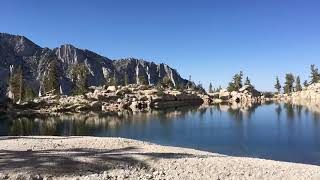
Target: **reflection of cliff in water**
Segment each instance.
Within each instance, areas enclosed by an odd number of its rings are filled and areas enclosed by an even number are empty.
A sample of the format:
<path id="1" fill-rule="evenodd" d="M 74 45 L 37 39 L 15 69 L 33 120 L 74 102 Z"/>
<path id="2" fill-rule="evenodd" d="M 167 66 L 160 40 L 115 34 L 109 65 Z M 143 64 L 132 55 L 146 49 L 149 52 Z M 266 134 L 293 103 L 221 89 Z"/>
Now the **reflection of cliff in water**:
<path id="1" fill-rule="evenodd" d="M 72 135 L 96 135 L 93 133 L 100 131 L 117 130 L 124 126 L 131 125 L 137 123 L 143 123 L 147 124 L 150 120 L 157 119 L 163 124 L 168 123 L 173 119 L 183 119 L 187 116 L 198 112 L 198 107 L 182 107 L 184 108 L 168 109 L 159 111 L 141 112 L 134 113 L 130 112 L 109 113 L 99 114 L 68 114 L 56 116 L 48 117 L 36 117 L 32 118 L 28 117 L 23 117 L 12 120 L 0 121 L 0 135 L 63 135 L 67 136 Z"/>

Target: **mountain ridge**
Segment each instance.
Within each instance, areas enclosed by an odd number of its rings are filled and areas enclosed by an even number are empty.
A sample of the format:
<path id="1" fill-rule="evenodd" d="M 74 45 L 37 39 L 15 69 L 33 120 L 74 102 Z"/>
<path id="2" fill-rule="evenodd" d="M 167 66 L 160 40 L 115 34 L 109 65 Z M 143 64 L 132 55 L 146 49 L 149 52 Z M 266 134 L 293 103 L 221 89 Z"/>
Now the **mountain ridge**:
<path id="1" fill-rule="evenodd" d="M 72 84 L 70 72 L 70 66 L 77 64 L 84 64 L 89 71 L 88 82 L 88 86 L 100 86 L 105 84 L 106 78 L 114 74 L 120 83 L 123 83 L 125 76 L 128 76 L 128 83 L 133 84 L 139 83 L 139 79 L 143 78 L 149 84 L 156 84 L 161 81 L 165 77 L 169 77 L 174 85 L 186 85 L 189 81 L 182 78 L 177 71 L 166 64 L 162 63 L 157 64 L 153 62 L 135 58 L 125 58 L 113 60 L 87 49 L 81 49 L 76 47 L 71 44 L 64 44 L 52 49 L 45 47 L 43 48 L 24 36 L 8 34 L 9 33 L 0 33 L 0 76 L 2 80 L 0 83 L 0 97 L 8 93 L 8 84 L 11 72 L 12 74 L 18 66 L 22 66 L 24 80 L 37 95 L 41 89 L 41 82 L 48 74 L 48 70 L 52 62 L 56 62 L 58 66 L 59 80 L 63 94 L 69 95 L 72 91 Z"/>

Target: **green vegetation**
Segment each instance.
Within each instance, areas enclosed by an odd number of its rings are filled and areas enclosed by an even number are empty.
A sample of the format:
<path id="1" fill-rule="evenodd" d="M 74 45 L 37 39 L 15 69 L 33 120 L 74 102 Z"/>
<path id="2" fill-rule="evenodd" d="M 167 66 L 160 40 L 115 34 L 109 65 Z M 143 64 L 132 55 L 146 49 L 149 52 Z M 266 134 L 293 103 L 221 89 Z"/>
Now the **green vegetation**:
<path id="1" fill-rule="evenodd" d="M 84 94 L 88 91 L 87 78 L 89 74 L 89 70 L 87 68 L 85 64 L 81 63 L 82 64 L 76 64 L 71 67 L 71 74 L 72 82 L 74 83 L 73 92 L 74 95 L 80 95 Z"/>
<path id="2" fill-rule="evenodd" d="M 296 81 L 295 91 L 301 91 L 302 90 L 301 81 L 300 83 L 300 78 L 301 77 L 297 76 Z"/>
<path id="3" fill-rule="evenodd" d="M 285 84 L 283 88 L 284 88 L 284 92 L 287 94 L 292 94 L 290 93 L 294 92 L 294 85 L 295 79 L 293 74 L 291 73 L 287 74 L 286 73 L 286 77 L 285 80 L 286 78 Z"/>
<path id="4" fill-rule="evenodd" d="M 184 90 L 186 88 L 184 84 L 183 83 L 179 83 L 178 85 L 177 83 L 175 88 L 178 90 Z"/>
<path id="5" fill-rule="evenodd" d="M 274 86 L 277 91 L 277 93 L 281 93 L 281 89 L 282 87 L 279 80 L 279 79 L 278 75 L 276 78 L 276 82 L 275 86 Z"/>
<path id="6" fill-rule="evenodd" d="M 118 86 L 118 81 L 117 76 L 115 70 L 110 76 L 109 74 L 107 78 L 106 79 L 106 84 L 107 88 L 109 86 Z"/>
<path id="7" fill-rule="evenodd" d="M 23 67 L 21 66 L 19 66 L 16 71 L 13 72 L 10 77 L 9 84 L 9 88 L 13 96 L 11 97 L 14 102 L 23 101 L 27 101 L 32 100 L 35 96 L 35 94 L 31 87 L 25 83 L 23 75 Z"/>
<path id="8" fill-rule="evenodd" d="M 310 68 L 311 68 L 311 77 L 310 75 L 311 79 L 310 84 L 319 82 L 320 80 L 320 75 L 318 71 L 318 69 L 313 63 Z"/>
<path id="9" fill-rule="evenodd" d="M 252 86 L 251 82 L 248 76 L 247 75 L 244 85 L 247 85 Z"/>
<path id="10" fill-rule="evenodd" d="M 10 78 L 9 87 L 10 85 L 10 91 L 12 92 L 13 96 L 13 101 L 15 102 L 24 100 L 23 99 L 24 86 L 23 75 L 23 69 L 21 65 L 20 65 L 16 71 L 14 71 Z"/>
<path id="11" fill-rule="evenodd" d="M 300 76 L 296 76 L 296 79 L 295 76 L 291 73 L 287 73 L 285 79 L 285 83 L 283 88 L 285 93 L 289 94 L 293 92 L 302 91 L 303 88 L 302 88 Z M 309 84 L 307 79 L 303 82 L 303 86 L 306 87 L 307 87 L 311 84 L 320 82 L 320 76 L 318 68 L 313 64 L 310 66 L 311 74 L 310 78 L 311 78 L 310 82 Z M 276 89 L 279 94 L 281 90 L 281 85 L 278 77 L 276 77 L 276 81 L 275 88 Z"/>
<path id="12" fill-rule="evenodd" d="M 139 76 L 138 78 L 140 86 L 141 85 L 148 85 L 148 83 L 145 77 L 143 76 Z"/>
<path id="13" fill-rule="evenodd" d="M 212 83 L 210 83 L 209 86 L 208 92 L 211 93 L 215 92 L 213 90 L 213 88 Z"/>
<path id="14" fill-rule="evenodd" d="M 124 84 L 126 87 L 129 83 L 129 78 L 127 72 L 125 72 L 124 77 Z"/>
<path id="15" fill-rule="evenodd" d="M 164 77 L 163 78 L 161 82 L 160 81 L 161 86 L 165 88 L 174 87 L 174 85 L 170 78 L 171 77 L 166 76 Z"/>
<path id="16" fill-rule="evenodd" d="M 234 91 L 238 91 L 243 85 L 242 83 L 243 73 L 241 70 L 240 73 L 234 75 L 232 82 L 229 83 L 227 90 L 230 92 Z"/>
<path id="17" fill-rule="evenodd" d="M 58 94 L 60 93 L 59 90 L 60 85 L 59 84 L 58 66 L 56 61 L 53 61 L 53 62 L 49 64 L 49 67 L 48 74 L 45 78 L 43 82 L 44 87 L 44 91 L 46 92 L 50 92 L 50 91 L 54 94 Z"/>

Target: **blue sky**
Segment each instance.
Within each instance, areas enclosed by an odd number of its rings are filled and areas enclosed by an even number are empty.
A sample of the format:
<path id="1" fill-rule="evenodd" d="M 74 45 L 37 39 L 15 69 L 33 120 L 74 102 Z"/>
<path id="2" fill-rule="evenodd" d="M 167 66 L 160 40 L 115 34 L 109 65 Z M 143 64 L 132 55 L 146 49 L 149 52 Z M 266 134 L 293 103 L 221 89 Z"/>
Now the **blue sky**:
<path id="1" fill-rule="evenodd" d="M 41 46 L 53 48 L 66 43 L 82 48 L 89 49 L 107 57 L 114 59 L 125 57 L 135 57 L 158 62 L 163 62 L 177 69 L 183 77 L 187 78 L 190 74 L 195 82 L 201 81 L 206 88 L 211 81 L 215 87 L 221 84 L 224 88 L 235 73 L 241 70 L 248 75 L 255 86 L 261 90 L 273 90 L 275 76 L 279 75 L 282 81 L 286 72 L 290 72 L 300 75 L 302 80 L 308 79 L 310 63 L 320 65 L 320 1 L 312 0 L 210 0 L 175 0 L 93 0 L 89 1 L 85 0 L 70 1 L 64 0 L 45 1 L 39 0 L 1 0 L 1 15 L 0 32 L 4 32 L 26 36 Z"/>

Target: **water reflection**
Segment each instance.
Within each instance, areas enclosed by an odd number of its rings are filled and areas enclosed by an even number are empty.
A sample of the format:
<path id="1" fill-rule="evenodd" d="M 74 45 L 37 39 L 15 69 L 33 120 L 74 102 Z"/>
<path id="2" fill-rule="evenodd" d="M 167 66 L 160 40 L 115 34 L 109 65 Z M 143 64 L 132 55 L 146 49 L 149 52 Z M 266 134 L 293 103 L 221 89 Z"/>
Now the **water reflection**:
<path id="1" fill-rule="evenodd" d="M 23 117 L 16 119 L 0 119 L 0 135 L 45 135 L 82 136 L 86 135 L 93 136 L 112 136 L 129 138 L 148 141 L 161 144 L 188 147 L 231 155 L 240 156 L 248 156 L 287 161 L 300 162 L 320 165 L 320 118 L 319 113 L 320 107 L 315 104 L 287 102 L 289 103 L 262 104 L 221 104 L 213 106 L 188 107 L 147 112 L 148 113 L 131 113 L 127 112 L 119 113 L 95 114 L 67 114 L 54 117 Z"/>
<path id="2" fill-rule="evenodd" d="M 257 108 L 261 107 L 261 104 L 241 104 L 236 103 L 232 104 L 221 104 L 213 106 L 189 107 L 180 108 L 157 111 L 134 113 L 125 112 L 119 113 L 93 114 L 68 114 L 50 117 L 36 117 L 32 118 L 28 117 L 22 117 L 14 120 L 6 119 L 0 120 L 0 135 L 63 135 L 67 136 L 72 135 L 80 136 L 87 135 L 95 135 L 96 132 L 101 131 L 116 130 L 125 127 L 131 126 L 137 123 L 142 126 L 152 120 L 158 120 L 163 125 L 167 124 L 169 126 L 172 120 L 179 119 L 186 119 L 191 116 L 196 116 L 199 120 L 204 119 L 209 115 L 209 116 L 213 117 L 216 112 L 225 113 L 229 115 L 230 119 L 233 119 L 237 121 L 247 120 L 251 120 Z M 317 120 L 320 119 L 320 106 L 312 106 L 309 104 L 303 104 L 295 102 L 297 104 L 290 103 L 278 104 L 274 104 L 274 110 L 277 120 L 280 120 L 284 108 L 286 120 L 302 119 L 302 112 L 304 112 L 304 117 L 312 116 L 313 120 Z"/>

